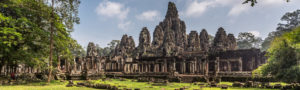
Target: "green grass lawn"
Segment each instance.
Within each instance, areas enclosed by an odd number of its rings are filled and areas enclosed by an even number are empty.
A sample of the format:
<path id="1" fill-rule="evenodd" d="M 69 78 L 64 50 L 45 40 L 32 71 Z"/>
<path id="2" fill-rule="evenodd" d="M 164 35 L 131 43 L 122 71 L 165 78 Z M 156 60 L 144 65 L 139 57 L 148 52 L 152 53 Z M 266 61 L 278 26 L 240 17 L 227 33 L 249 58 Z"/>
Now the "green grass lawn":
<path id="1" fill-rule="evenodd" d="M 32 83 L 27 84 L 23 85 L 14 85 L 4 86 L 0 86 L 0 90 L 96 90 L 96 89 L 84 87 L 75 87 L 77 86 L 71 87 L 66 87 L 66 86 L 68 82 L 66 81 L 67 82 L 52 81 L 50 85 L 45 85 L 47 84 L 46 82 Z"/>
<path id="2" fill-rule="evenodd" d="M 135 80 L 125 79 L 125 81 L 121 81 L 117 79 L 113 79 L 104 81 L 100 80 L 94 80 L 90 82 L 97 84 L 98 83 L 104 84 L 108 84 L 119 87 L 120 88 L 125 88 L 126 85 L 126 88 L 130 88 L 132 89 L 139 88 L 143 90 L 163 90 L 161 89 L 169 90 L 173 90 L 177 88 L 178 89 L 184 87 L 188 87 L 188 90 L 198 89 L 203 90 L 221 90 L 221 88 L 211 87 L 213 88 L 208 87 L 204 87 L 208 85 L 206 83 L 198 82 L 197 84 L 191 83 L 174 83 L 172 82 L 165 86 L 164 85 L 160 86 L 155 85 L 154 83 L 142 82 L 138 82 Z M 258 90 L 277 90 L 275 89 L 270 89 L 252 88 L 240 88 L 230 87 L 226 90 Z M 222 82 L 219 84 L 223 84 L 230 85 L 231 87 L 232 83 L 230 82 Z M 199 85 L 200 83 L 205 84 L 203 85 Z"/>
<path id="3" fill-rule="evenodd" d="M 98 80 L 90 80 L 91 83 L 97 84 L 101 83 L 102 84 L 109 84 L 115 86 L 116 86 L 120 89 L 125 88 L 131 88 L 132 90 L 136 88 L 138 88 L 142 90 L 173 90 L 176 88 L 178 89 L 184 87 L 188 87 L 188 90 L 198 89 L 203 90 L 221 90 L 221 88 L 213 87 L 215 88 L 205 87 L 207 84 L 202 82 L 192 83 L 174 83 L 172 82 L 167 85 L 164 85 L 155 83 L 141 82 L 137 82 L 136 80 L 126 79 L 124 80 L 126 81 L 121 81 L 118 79 L 111 79 L 109 80 L 104 80 L 106 81 Z M 77 86 L 70 87 L 66 87 L 66 86 L 68 82 L 67 81 L 63 82 L 57 81 L 52 81 L 50 85 L 46 85 L 47 83 L 45 82 L 31 83 L 23 85 L 2 86 L 0 86 L 0 90 L 96 90 L 92 88 L 82 87 L 75 87 Z M 226 90 L 259 90 L 274 90 L 276 89 L 271 89 L 251 88 L 240 88 L 230 87 Z M 221 84 L 232 85 L 232 82 L 222 82 L 218 84 Z M 78 82 L 85 82 L 83 81 L 74 81 L 75 85 Z M 281 83 L 279 82 L 275 82 L 274 84 Z"/>

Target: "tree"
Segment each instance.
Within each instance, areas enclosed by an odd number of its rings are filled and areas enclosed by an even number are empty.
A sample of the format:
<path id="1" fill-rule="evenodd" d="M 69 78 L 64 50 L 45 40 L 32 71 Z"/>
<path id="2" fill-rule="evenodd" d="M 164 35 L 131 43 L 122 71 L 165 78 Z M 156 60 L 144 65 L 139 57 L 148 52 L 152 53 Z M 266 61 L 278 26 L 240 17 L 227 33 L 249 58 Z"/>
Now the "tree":
<path id="1" fill-rule="evenodd" d="M 49 52 L 45 49 L 48 44 L 47 40 L 48 36 L 48 32 L 43 29 L 47 27 L 46 20 L 48 16 L 48 12 L 49 8 L 41 2 L 39 2 L 32 0 L 5 0 L 0 2 L 0 28 L 0 34 L 1 40 L 0 44 L 1 50 L 0 58 L 2 62 L 0 66 L 6 64 L 10 68 L 14 69 L 20 63 L 24 63 L 29 66 L 32 67 L 40 65 L 43 66 L 42 61 L 38 60 L 47 57 L 45 53 Z M 36 65 L 32 63 L 38 63 Z"/>
<path id="2" fill-rule="evenodd" d="M 245 49 L 256 48 L 260 48 L 260 43 L 261 45 L 262 39 L 259 37 L 255 37 L 252 33 L 246 32 L 242 32 L 240 33 L 239 33 L 237 41 L 238 48 L 241 49 Z"/>
<path id="3" fill-rule="evenodd" d="M 79 24 L 78 11 L 78 9 L 80 2 L 79 0 L 51 0 L 51 6 L 52 10 L 51 11 L 51 15 L 49 19 L 50 21 L 50 46 L 49 65 L 49 69 L 48 82 L 50 85 L 50 81 L 52 72 L 52 59 L 53 41 L 53 36 L 54 30 L 53 25 L 56 19 L 55 14 L 60 18 L 62 22 L 66 27 L 68 29 L 72 30 L 73 28 L 73 23 L 75 23 Z M 55 5 L 56 4 L 58 5 Z"/>
<path id="4" fill-rule="evenodd" d="M 270 75 L 278 79 L 279 80 L 286 82 L 300 82 L 300 27 L 297 28 L 290 32 L 288 32 L 279 37 L 276 37 L 272 42 L 270 47 L 267 51 L 268 61 L 267 63 L 261 66 L 256 70 L 255 69 L 254 73 L 257 74 L 264 76 Z"/>
<path id="5" fill-rule="evenodd" d="M 120 42 L 120 40 L 113 40 L 108 44 L 107 45 L 109 46 L 110 50 L 114 50 L 116 47 Z"/>
<path id="6" fill-rule="evenodd" d="M 96 45 L 98 51 L 98 54 L 101 56 L 111 56 L 114 51 L 116 47 L 120 42 L 120 40 L 112 40 L 111 42 L 107 44 L 109 46 L 107 47 L 101 48 L 97 43 Z"/>
<path id="7" fill-rule="evenodd" d="M 270 32 L 268 36 L 264 41 L 262 44 L 262 50 L 264 50 L 264 51 L 268 49 L 270 45 L 272 40 L 276 37 L 278 37 L 282 35 L 283 33 L 288 32 L 289 32 L 296 27 L 300 25 L 300 10 L 295 10 L 297 11 L 289 12 L 288 12 L 281 17 L 281 21 L 283 21 L 283 23 L 279 23 L 277 29 L 276 27 L 276 31 Z"/>
<path id="8" fill-rule="evenodd" d="M 71 59 L 80 52 L 84 51 L 79 44 L 75 40 L 70 37 L 70 31 L 67 27 L 63 22 L 61 17 L 56 13 L 48 13 L 52 11 L 52 8 L 48 6 L 46 0 L 5 0 L 0 2 L 0 41 L 1 39 L 0 46 L 0 67 L 2 68 L 3 64 L 13 69 L 19 64 L 24 64 L 28 67 L 33 67 L 37 68 L 41 70 L 48 70 L 47 66 L 49 55 L 49 44 L 50 32 L 49 27 L 52 26 L 53 30 L 55 30 L 53 37 L 53 49 L 54 57 L 62 56 L 67 59 Z M 54 65 L 59 60 L 54 58 L 54 59 Z M 51 22 L 49 22 L 50 16 L 53 17 Z"/>

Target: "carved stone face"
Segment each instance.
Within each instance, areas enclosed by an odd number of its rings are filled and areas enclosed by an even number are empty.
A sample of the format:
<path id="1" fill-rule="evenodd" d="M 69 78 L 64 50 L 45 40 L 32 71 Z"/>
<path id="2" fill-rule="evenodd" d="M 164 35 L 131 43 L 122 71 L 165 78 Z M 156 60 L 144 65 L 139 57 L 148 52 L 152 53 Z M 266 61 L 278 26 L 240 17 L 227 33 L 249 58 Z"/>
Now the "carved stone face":
<path id="1" fill-rule="evenodd" d="M 196 31 L 191 31 L 189 35 L 188 36 L 188 41 L 187 50 L 189 51 L 193 51 L 200 50 L 200 42 L 198 34 Z"/>
<path id="2" fill-rule="evenodd" d="M 93 42 L 89 42 L 87 50 L 87 56 L 98 56 L 97 49 L 94 43 Z"/>

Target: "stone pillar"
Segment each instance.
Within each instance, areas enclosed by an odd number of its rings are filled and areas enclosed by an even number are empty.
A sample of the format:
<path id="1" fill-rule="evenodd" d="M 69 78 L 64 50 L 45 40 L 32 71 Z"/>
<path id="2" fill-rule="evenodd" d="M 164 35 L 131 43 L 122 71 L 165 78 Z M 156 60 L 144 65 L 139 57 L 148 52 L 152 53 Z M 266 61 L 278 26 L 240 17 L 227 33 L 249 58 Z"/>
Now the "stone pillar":
<path id="1" fill-rule="evenodd" d="M 174 73 L 176 70 L 176 66 L 175 59 L 173 59 L 173 67 Z"/>
<path id="2" fill-rule="evenodd" d="M 138 72 L 141 72 L 141 66 L 138 62 Z"/>
<path id="3" fill-rule="evenodd" d="M 195 57 L 194 64 L 194 73 L 197 73 L 198 71 L 198 66 L 197 65 L 198 61 Z"/>
<path id="4" fill-rule="evenodd" d="M 191 60 L 189 63 L 188 61 L 189 73 L 191 73 L 193 72 L 193 64 Z"/>
<path id="5" fill-rule="evenodd" d="M 243 68 L 242 65 L 243 67 L 242 63 L 242 59 L 243 58 L 239 57 L 239 71 L 243 71 Z"/>
<path id="6" fill-rule="evenodd" d="M 162 70 L 162 72 L 165 72 L 165 64 L 163 63 L 161 64 Z"/>
<path id="7" fill-rule="evenodd" d="M 154 72 L 158 72 L 158 67 L 156 63 L 154 65 Z"/>
<path id="8" fill-rule="evenodd" d="M 145 65 L 146 69 L 146 72 L 149 72 L 149 64 L 147 64 Z"/>
<path id="9" fill-rule="evenodd" d="M 128 65 L 128 69 L 129 73 L 132 73 L 132 65 L 130 64 L 126 64 L 124 65 Z"/>
<path id="10" fill-rule="evenodd" d="M 134 64 L 130 64 L 130 72 L 133 73 L 135 71 L 134 66 Z"/>
<path id="11" fill-rule="evenodd" d="M 180 64 L 180 73 L 183 73 L 183 61 L 181 61 Z"/>
<path id="12" fill-rule="evenodd" d="M 72 74 L 72 72 L 76 73 L 77 71 L 77 65 L 76 58 L 74 58 L 73 63 L 74 61 L 74 65 L 71 71 Z"/>
<path id="13" fill-rule="evenodd" d="M 205 65 L 206 63 L 205 68 L 205 72 L 206 74 L 204 75 L 208 76 L 209 70 L 209 61 L 207 60 L 205 60 Z"/>
<path id="14" fill-rule="evenodd" d="M 150 72 L 150 66 L 149 68 L 150 64 L 147 64 L 147 72 Z"/>
<path id="15" fill-rule="evenodd" d="M 255 67 L 255 57 L 252 57 L 251 62 L 251 72 Z"/>
<path id="16" fill-rule="evenodd" d="M 142 62 L 141 67 L 141 72 L 144 72 L 144 64 Z"/>
<path id="17" fill-rule="evenodd" d="M 198 65 L 199 65 L 199 71 L 201 74 L 205 74 L 202 72 L 204 71 L 203 66 L 204 66 L 202 61 L 201 59 Z"/>
<path id="18" fill-rule="evenodd" d="M 216 65 L 215 70 L 216 68 L 215 72 L 216 70 L 216 76 L 219 71 L 219 66 L 220 68 L 219 63 L 219 57 L 216 57 L 216 63 L 215 61 Z"/>
<path id="19" fill-rule="evenodd" d="M 144 64 L 144 67 L 145 71 L 143 72 L 148 72 L 147 64 Z"/>
<path id="20" fill-rule="evenodd" d="M 144 65 L 145 69 L 145 72 L 148 72 L 148 68 L 147 64 Z"/>
<path id="21" fill-rule="evenodd" d="M 142 72 L 145 72 L 144 62 L 143 64 L 142 62 Z"/>
<path id="22" fill-rule="evenodd" d="M 168 70 L 167 62 L 165 58 L 164 60 L 164 72 L 167 72 Z"/>
<path id="23" fill-rule="evenodd" d="M 148 64 L 148 71 L 151 72 L 152 72 L 151 69 L 151 65 L 153 64 Z"/>
<path id="24" fill-rule="evenodd" d="M 228 67 L 228 71 L 231 72 L 231 65 L 230 61 L 227 61 Z"/>
<path id="25" fill-rule="evenodd" d="M 127 72 L 130 73 L 131 73 L 131 64 L 124 64 L 124 67 L 127 68 Z"/>
<path id="26" fill-rule="evenodd" d="M 184 60 L 183 63 L 183 75 L 186 71 L 186 60 Z"/>
<path id="27" fill-rule="evenodd" d="M 155 62 L 153 65 L 153 72 L 157 72 L 156 69 L 157 68 Z"/>
<path id="28" fill-rule="evenodd" d="M 190 63 L 189 61 L 190 73 L 193 73 L 193 62 L 191 61 Z"/>
<path id="29" fill-rule="evenodd" d="M 61 64 L 60 66 L 61 62 L 60 59 L 60 55 L 58 55 L 58 62 L 57 69 L 60 70 L 61 70 L 61 66 L 60 68 Z"/>

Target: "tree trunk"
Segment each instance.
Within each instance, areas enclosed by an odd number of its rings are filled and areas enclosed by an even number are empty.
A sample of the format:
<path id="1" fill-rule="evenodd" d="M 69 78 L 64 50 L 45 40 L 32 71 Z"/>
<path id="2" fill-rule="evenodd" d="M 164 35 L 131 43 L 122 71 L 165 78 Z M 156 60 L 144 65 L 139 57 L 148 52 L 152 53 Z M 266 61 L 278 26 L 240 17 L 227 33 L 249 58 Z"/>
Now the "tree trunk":
<path id="1" fill-rule="evenodd" d="M 53 28 L 53 24 L 54 20 L 53 21 L 54 16 L 53 18 L 54 14 L 53 16 L 54 12 L 54 0 L 52 0 L 52 4 L 51 2 L 52 6 L 52 11 L 50 19 L 50 24 L 51 22 L 50 27 L 50 33 L 51 31 L 50 36 L 50 49 L 49 64 L 49 71 L 48 80 L 48 84 L 50 84 L 51 77 L 52 71 L 52 55 L 53 49 L 52 51 L 53 45 L 53 32 L 54 32 Z"/>
<path id="2" fill-rule="evenodd" d="M 0 64 L 0 76 L 2 74 L 2 70 L 3 66 L 4 65 Z"/>

